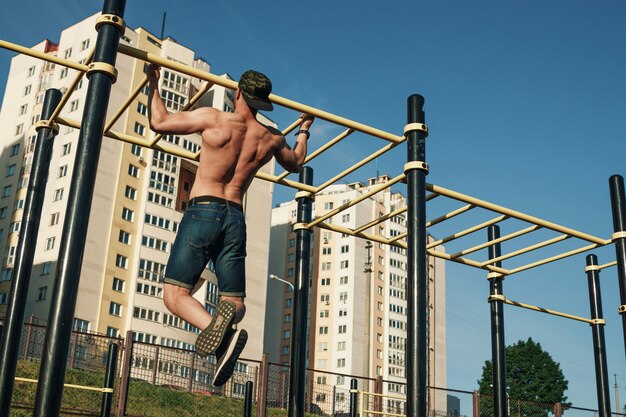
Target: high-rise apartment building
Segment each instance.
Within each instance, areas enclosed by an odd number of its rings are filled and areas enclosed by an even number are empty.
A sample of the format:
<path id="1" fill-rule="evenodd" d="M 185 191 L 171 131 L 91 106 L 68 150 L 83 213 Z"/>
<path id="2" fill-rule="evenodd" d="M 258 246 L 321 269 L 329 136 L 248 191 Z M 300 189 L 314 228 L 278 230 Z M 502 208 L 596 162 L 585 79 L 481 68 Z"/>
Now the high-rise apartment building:
<path id="1" fill-rule="evenodd" d="M 194 179 L 198 163 L 159 151 L 104 137 L 100 155 L 78 293 L 74 324 L 77 329 L 124 337 L 126 331 L 131 330 L 135 340 L 175 347 L 192 348 L 198 330 L 169 313 L 163 306 L 161 279 Z M 0 115 L 0 247 L 0 318 L 5 314 L 36 137 L 34 125 L 39 120 L 45 89 L 52 87 L 66 91 L 75 77 L 75 71 L 23 55 L 13 57 Z M 78 139 L 78 130 L 62 125 L 54 143 L 34 260 L 26 315 L 45 320 L 48 315 L 68 197 Z M 254 181 L 244 200 L 248 230 L 247 289 L 247 315 L 242 324 L 249 332 L 251 341 L 243 353 L 243 357 L 257 359 L 261 357 L 273 183 Z M 63 58 L 83 62 L 96 44 L 95 22 L 98 15 L 94 15 L 62 31 L 59 42 L 44 41 L 33 48 Z M 204 59 L 195 57 L 195 52 L 170 38 L 159 39 L 143 28 L 133 29 L 127 28 L 121 42 L 183 64 L 206 71 L 211 67 Z M 144 62 L 118 54 L 116 65 L 119 75 L 112 89 L 108 110 L 110 118 L 144 79 Z M 161 94 L 170 112 L 179 111 L 200 87 L 200 81 L 164 68 L 161 72 Z M 152 138 L 147 117 L 148 97 L 144 88 L 111 130 L 142 138 Z M 83 78 L 60 115 L 81 122 L 88 80 Z M 230 112 L 233 108 L 234 92 L 215 85 L 200 102 Z M 214 277 L 208 268 L 204 274 L 208 283 L 199 288 L 194 296 L 210 310 L 216 305 L 218 294 Z M 200 135 L 178 136 L 170 135 L 163 138 L 169 145 L 196 153 L 200 148 Z M 273 163 L 263 168 L 264 172 L 273 172 Z M 264 117 L 263 123 L 274 124 Z"/>
<path id="2" fill-rule="evenodd" d="M 406 380 L 407 312 L 407 255 L 405 249 L 315 227 L 313 235 L 308 327 L 308 367 L 320 371 L 374 378 L 383 377 L 383 393 L 391 395 L 403 394 Z M 429 386 L 446 387 L 446 355 L 445 266 L 442 260 L 429 257 L 429 307 L 428 318 L 429 340 Z M 272 362 L 285 364 L 289 363 L 293 288 L 277 280 L 268 285 L 266 322 L 276 324 L 266 327 L 265 346 Z M 296 223 L 297 201 L 290 201 L 273 208 L 270 259 L 270 273 L 292 282 L 295 269 L 295 234 L 291 227 Z M 353 230 L 406 205 L 406 198 L 401 194 L 388 189 L 343 211 L 326 221 Z M 357 198 L 372 187 L 389 180 L 388 176 L 381 176 L 364 184 L 332 185 L 315 197 L 313 208 L 314 218 Z M 405 212 L 363 231 L 386 239 L 406 232 Z M 311 399 L 323 409 L 330 409 L 328 404 L 334 400 L 323 393 Z M 317 377 L 313 384 L 336 384 L 325 377 Z"/>

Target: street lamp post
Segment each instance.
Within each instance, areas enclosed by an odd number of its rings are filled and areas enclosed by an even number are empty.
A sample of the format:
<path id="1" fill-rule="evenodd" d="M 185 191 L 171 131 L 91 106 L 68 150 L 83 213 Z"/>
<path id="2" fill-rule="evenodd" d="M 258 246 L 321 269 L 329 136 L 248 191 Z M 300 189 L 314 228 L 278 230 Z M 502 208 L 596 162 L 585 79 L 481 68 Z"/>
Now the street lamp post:
<path id="1" fill-rule="evenodd" d="M 292 291 L 294 290 L 294 285 L 290 282 L 277 276 L 273 274 L 270 274 L 269 277 L 270 279 L 280 281 L 290 286 Z"/>

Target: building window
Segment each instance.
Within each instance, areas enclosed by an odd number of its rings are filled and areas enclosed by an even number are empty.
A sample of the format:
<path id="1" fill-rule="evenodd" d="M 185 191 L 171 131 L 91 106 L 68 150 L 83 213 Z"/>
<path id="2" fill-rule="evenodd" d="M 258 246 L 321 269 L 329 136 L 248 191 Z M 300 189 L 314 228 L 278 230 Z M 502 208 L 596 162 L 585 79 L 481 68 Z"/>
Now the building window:
<path id="1" fill-rule="evenodd" d="M 19 113 L 19 115 L 23 115 L 27 112 L 28 104 L 23 104 L 25 105 L 20 106 Z"/>
<path id="2" fill-rule="evenodd" d="M 341 292 L 339 298 L 341 302 L 347 302 L 348 297 L 348 293 L 346 292 Z"/>
<path id="3" fill-rule="evenodd" d="M 62 146 L 62 156 L 69 154 L 71 151 L 71 143 L 67 143 Z"/>
<path id="4" fill-rule="evenodd" d="M 112 289 L 119 292 L 123 292 L 124 290 L 124 285 L 125 281 L 119 278 L 115 277 L 113 278 Z"/>
<path id="5" fill-rule="evenodd" d="M 338 359 L 337 360 L 337 366 L 338 368 L 342 368 L 345 367 L 345 358 L 340 358 Z"/>
<path id="6" fill-rule="evenodd" d="M 8 213 L 8 209 L 7 207 L 3 207 L 1 208 L 0 209 L 0 219 L 6 218 Z"/>
<path id="7" fill-rule="evenodd" d="M 347 284 L 348 282 L 348 276 L 341 276 L 340 279 L 340 284 Z"/>
<path id="8" fill-rule="evenodd" d="M 322 271 L 327 271 L 331 269 L 331 262 L 323 262 L 322 265 Z"/>
<path id="9" fill-rule="evenodd" d="M 123 243 L 128 244 L 130 244 L 130 237 L 131 237 L 130 233 L 127 232 L 123 230 L 120 230 L 118 240 Z"/>
<path id="10" fill-rule="evenodd" d="M 41 271 L 40 275 L 42 276 L 51 274 L 52 264 L 51 262 L 44 262 L 46 263 L 42 264 Z"/>
<path id="11" fill-rule="evenodd" d="M 27 72 L 27 77 L 30 77 L 34 75 L 36 70 L 36 68 L 37 67 L 33 66 L 29 68 Z"/>
<path id="12" fill-rule="evenodd" d="M 46 249 L 44 250 L 50 250 L 54 249 L 55 241 L 55 237 L 49 237 L 51 238 L 47 238 L 46 243 Z"/>
<path id="13" fill-rule="evenodd" d="M 16 126 L 15 135 L 19 135 L 19 134 L 23 133 L 24 124 L 22 123 Z"/>
<path id="14" fill-rule="evenodd" d="M 324 247 L 322 250 L 322 254 L 325 255 L 330 255 L 332 252 L 331 247 Z"/>
<path id="15" fill-rule="evenodd" d="M 72 53 L 72 48 L 69 48 L 64 51 L 64 58 L 67 59 L 71 57 Z"/>
<path id="16" fill-rule="evenodd" d="M 124 207 L 122 211 L 122 219 L 131 222 L 133 221 L 134 211 L 125 207 Z"/>
<path id="17" fill-rule="evenodd" d="M 295 239 L 290 239 L 289 242 L 289 247 L 294 247 L 295 245 Z"/>
<path id="18" fill-rule="evenodd" d="M 340 351 L 345 351 L 346 349 L 346 342 L 344 341 L 339 341 L 337 345 L 337 350 Z"/>
<path id="19" fill-rule="evenodd" d="M 134 132 L 142 136 L 144 136 L 145 130 L 145 126 L 137 122 L 136 121 L 134 128 Z"/>
<path id="20" fill-rule="evenodd" d="M 90 43 L 90 39 L 87 39 L 83 41 L 82 40 L 80 50 L 83 51 L 89 48 Z"/>
<path id="21" fill-rule="evenodd" d="M 11 280 L 12 276 L 12 269 L 8 268 L 3 268 L 0 274 L 0 281 L 7 281 Z"/>
<path id="22" fill-rule="evenodd" d="M 59 221 L 60 213 L 58 212 L 51 214 L 50 219 L 50 224 L 48 225 L 52 226 L 57 225 Z"/>
<path id="23" fill-rule="evenodd" d="M 327 210 L 332 210 L 333 208 L 333 202 L 326 202 L 324 205 L 324 209 Z"/>
<path id="24" fill-rule="evenodd" d="M 147 107 L 144 103 L 140 102 L 138 102 L 137 108 L 137 112 L 145 116 L 147 116 Z"/>
<path id="25" fill-rule="evenodd" d="M 321 286 L 329 286 L 330 284 L 330 278 L 322 278 L 321 281 Z"/>
<path id="26" fill-rule="evenodd" d="M 320 310 L 320 318 L 328 318 L 329 316 L 329 310 L 325 309 L 326 310 Z"/>
<path id="27" fill-rule="evenodd" d="M 108 326 L 107 327 L 106 334 L 108 337 L 112 337 L 115 338 L 119 336 L 119 329 Z"/>
<path id="28" fill-rule="evenodd" d="M 58 178 L 61 178 L 66 176 L 67 174 L 68 166 L 66 165 L 62 165 L 64 166 L 59 167 L 58 174 Z"/>
<path id="29" fill-rule="evenodd" d="M 347 260 L 343 260 L 345 261 L 341 261 L 341 269 L 345 269 L 349 267 L 349 261 Z"/>
<path id="30" fill-rule="evenodd" d="M 2 190 L 2 198 L 5 198 L 10 196 L 12 191 L 12 185 L 6 185 L 8 186 L 4 186 Z"/>
<path id="31" fill-rule="evenodd" d="M 289 339 L 290 337 L 290 332 L 289 330 L 285 330 L 283 333 L 283 339 Z"/>
<path id="32" fill-rule="evenodd" d="M 134 144 L 132 144 L 131 148 L 131 152 L 132 154 L 137 156 L 141 156 L 141 146 Z"/>
<path id="33" fill-rule="evenodd" d="M 339 325 L 338 328 L 338 333 L 341 334 L 345 334 L 347 331 L 347 325 Z"/>
<path id="34" fill-rule="evenodd" d="M 79 105 L 79 100 L 73 100 L 70 104 L 70 112 L 76 111 L 78 109 Z"/>
<path id="35" fill-rule="evenodd" d="M 53 201 L 59 201 L 63 199 L 64 190 L 65 189 L 61 188 L 54 191 Z"/>
<path id="36" fill-rule="evenodd" d="M 326 302 L 327 304 L 330 300 L 330 295 L 328 294 L 321 294 L 320 299 L 321 302 Z"/>
<path id="37" fill-rule="evenodd" d="M 134 200 L 136 199 L 136 189 L 132 187 L 128 186 L 126 186 L 125 193 L 125 197 Z"/>
<path id="38" fill-rule="evenodd" d="M 69 69 L 66 67 L 64 67 L 60 72 L 59 79 L 63 79 L 63 78 L 67 77 Z M 72 111 L 74 110 L 69 110 Z"/>
<path id="39" fill-rule="evenodd" d="M 341 253 L 348 253 L 349 251 L 349 245 L 342 245 L 341 248 Z"/>
<path id="40" fill-rule="evenodd" d="M 345 223 L 350 221 L 350 214 L 345 214 L 343 215 L 342 216 L 342 222 L 344 222 Z"/>
<path id="41" fill-rule="evenodd" d="M 115 316 L 121 316 L 122 308 L 121 304 L 113 302 L 110 302 L 109 314 Z"/>
<path id="42" fill-rule="evenodd" d="M 89 321 L 77 318 L 75 318 L 74 321 L 73 326 L 73 330 L 81 332 L 87 332 L 89 331 L 90 323 Z"/>
<path id="43" fill-rule="evenodd" d="M 289 346 L 284 346 L 283 349 L 282 353 L 284 354 L 282 355 L 288 355 L 289 353 Z"/>
<path id="44" fill-rule="evenodd" d="M 116 257 L 116 266 L 123 269 L 127 269 L 128 259 L 127 257 L 119 254 Z"/>
<path id="45" fill-rule="evenodd" d="M 285 307 L 289 307 L 288 308 L 292 306 L 292 298 L 287 298 L 285 301 Z"/>
<path id="46" fill-rule="evenodd" d="M 12 164 L 8 166 L 7 165 L 6 177 L 9 177 L 14 175 L 16 170 L 16 164 Z"/>
<path id="47" fill-rule="evenodd" d="M 128 174 L 133 177 L 138 178 L 139 176 L 139 168 L 136 166 L 132 164 L 129 164 L 128 170 Z"/>
<path id="48" fill-rule="evenodd" d="M 25 96 L 30 94 L 32 89 L 32 85 L 29 85 L 25 87 L 23 91 L 23 95 Z"/>
<path id="49" fill-rule="evenodd" d="M 0 292 L 0 305 L 3 305 L 7 304 L 8 296 L 8 294 L 4 292 Z"/>
<path id="50" fill-rule="evenodd" d="M 37 301 L 41 301 L 45 300 L 47 295 L 47 291 L 48 287 L 46 286 L 44 287 L 40 287 L 38 288 L 38 292 Z"/>
<path id="51" fill-rule="evenodd" d="M 319 328 L 319 332 L 320 336 L 322 334 L 328 334 L 328 326 L 320 326 Z"/>
<path id="52" fill-rule="evenodd" d="M 291 321 L 291 316 L 290 314 L 286 314 L 284 317 L 284 322 L 286 323 L 290 323 Z"/>

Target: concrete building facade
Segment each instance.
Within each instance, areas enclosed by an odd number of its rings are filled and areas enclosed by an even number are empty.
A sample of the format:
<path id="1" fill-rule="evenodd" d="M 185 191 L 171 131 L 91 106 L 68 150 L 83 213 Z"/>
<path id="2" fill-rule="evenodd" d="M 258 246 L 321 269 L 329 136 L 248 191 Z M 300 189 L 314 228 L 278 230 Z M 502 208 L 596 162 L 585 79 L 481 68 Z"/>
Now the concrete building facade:
<path id="1" fill-rule="evenodd" d="M 122 337 L 131 330 L 135 340 L 180 348 L 192 348 L 199 330 L 169 313 L 163 305 L 161 283 L 172 244 L 188 200 L 198 163 L 159 151 L 105 138 L 102 145 L 92 203 L 75 314 L 75 329 Z M 19 54 L 13 58 L 0 114 L 0 227 L 0 317 L 5 316 L 21 222 L 36 138 L 34 125 L 38 121 L 45 90 L 52 87 L 65 91 L 74 79 L 76 71 Z M 58 253 L 72 178 L 79 131 L 62 125 L 54 144 L 36 248 L 26 315 L 46 320 L 52 296 Z M 249 331 L 250 342 L 241 357 L 261 359 L 272 195 L 273 184 L 258 180 L 253 183 L 244 200 L 248 230 L 247 287 L 247 315 L 241 325 Z M 170 38 L 159 39 L 143 28 L 127 28 L 120 42 L 208 72 L 210 65 L 193 51 Z M 33 48 L 67 59 L 83 62 L 96 43 L 96 14 L 62 31 L 58 42 L 44 41 Z M 113 115 L 136 87 L 145 79 L 143 62 L 119 54 L 117 60 L 118 78 L 112 89 L 107 115 Z M 161 94 L 170 112 L 179 111 L 200 87 L 200 81 L 164 68 L 161 72 Z M 143 89 L 111 130 L 143 138 L 153 138 L 147 118 L 147 90 Z M 88 80 L 83 78 L 60 115 L 81 122 Z M 233 92 L 215 85 L 203 98 L 201 105 L 233 111 Z M 194 293 L 210 312 L 218 302 L 218 292 L 214 276 L 208 268 L 203 275 L 207 282 Z M 201 138 L 198 134 L 186 136 L 169 135 L 162 139 L 174 146 L 194 152 L 199 151 Z M 273 162 L 262 169 L 266 172 L 273 173 Z M 260 115 L 264 123 L 274 125 L 272 121 Z"/>
<path id="2" fill-rule="evenodd" d="M 383 379 L 382 393 L 395 396 L 405 394 L 406 371 L 407 317 L 407 258 L 405 249 L 378 243 L 315 227 L 313 235 L 308 330 L 308 368 L 330 373 L 326 376 L 318 373 L 313 384 L 325 385 L 346 384 L 350 381 L 341 374 Z M 446 353 L 445 272 L 444 262 L 429 257 L 429 385 L 446 388 Z M 287 364 L 289 360 L 293 293 L 291 286 L 272 280 L 268 286 L 266 322 L 276 324 L 266 327 L 265 346 L 271 362 Z M 297 202 L 291 201 L 274 207 L 272 217 L 270 272 L 292 283 L 295 267 L 295 234 L 291 228 L 296 222 Z M 388 189 L 328 219 L 334 224 L 354 229 L 406 205 L 406 198 L 401 194 Z M 314 218 L 357 198 L 374 186 L 389 180 L 388 176 L 381 176 L 364 184 L 332 185 L 316 196 L 313 209 Z M 406 217 L 401 214 L 364 231 L 382 237 L 397 236 L 406 232 Z M 312 400 L 325 411 L 333 400 L 325 394 L 314 394 Z M 391 410 L 402 406 L 399 401 L 390 399 L 386 405 Z"/>

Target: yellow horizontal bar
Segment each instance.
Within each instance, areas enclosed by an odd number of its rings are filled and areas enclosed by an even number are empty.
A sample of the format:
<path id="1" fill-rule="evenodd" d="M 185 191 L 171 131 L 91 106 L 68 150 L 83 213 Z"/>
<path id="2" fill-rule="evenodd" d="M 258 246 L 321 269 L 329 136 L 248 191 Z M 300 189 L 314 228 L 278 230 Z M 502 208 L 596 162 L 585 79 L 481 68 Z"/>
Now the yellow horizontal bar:
<path id="1" fill-rule="evenodd" d="M 397 209 L 378 218 L 365 224 L 354 230 L 355 233 L 358 233 L 364 230 L 368 229 L 385 221 L 391 218 L 403 213 L 407 211 L 407 206 Z"/>
<path id="2" fill-rule="evenodd" d="M 64 388 L 71 388 L 106 393 L 113 393 L 115 389 L 111 388 L 93 387 L 77 385 L 69 384 L 64 384 Z M 15 377 L 15 381 L 22 382 L 32 383 L 37 384 L 39 380 L 19 377 Z"/>
<path id="3" fill-rule="evenodd" d="M 426 227 L 430 227 L 437 224 L 461 214 L 471 210 L 476 207 L 472 204 L 467 205 L 453 211 L 443 215 L 426 223 Z"/>
<path id="4" fill-rule="evenodd" d="M 567 252 L 532 263 L 510 270 L 511 275 L 520 272 L 561 259 L 585 252 L 604 245 L 593 244 L 586 246 Z"/>
<path id="5" fill-rule="evenodd" d="M 532 310 L 545 313 L 570 319 L 588 323 L 593 325 L 593 320 L 581 317 L 544 308 L 536 306 L 515 301 L 507 299 L 503 300 L 507 304 Z"/>
<path id="6" fill-rule="evenodd" d="M 270 94 L 269 98 L 273 103 L 335 123 L 386 140 L 397 143 L 403 142 L 405 140 L 404 136 L 398 136 L 336 115 L 278 96 L 274 94 Z M 141 60 L 151 62 L 180 72 L 201 79 L 203 79 L 233 90 L 237 89 L 237 82 L 202 71 L 167 59 L 157 55 L 128 46 L 129 45 L 120 44 L 117 50 L 121 53 Z"/>
<path id="7" fill-rule="evenodd" d="M 395 399 L 406 401 L 406 397 L 400 396 L 387 395 L 385 394 L 371 392 L 359 391 L 364 395 L 365 395 L 377 397 L 382 397 L 386 398 Z"/>
<path id="8" fill-rule="evenodd" d="M 538 243 L 497 257 L 484 262 L 486 264 L 490 264 L 501 261 L 507 259 L 542 248 L 567 239 L 572 237 L 568 235 L 561 235 L 554 238 L 543 241 Z"/>
<path id="9" fill-rule="evenodd" d="M 442 259 L 451 261 L 466 265 L 475 267 L 481 269 L 488 270 L 492 272 L 497 272 L 503 275 L 510 275 L 510 271 L 504 268 L 491 265 L 484 265 L 480 262 L 465 258 L 462 257 L 452 258 L 450 254 L 445 253 L 436 251 L 432 249 L 428 249 L 427 251 L 429 255 L 437 257 Z"/>
<path id="10" fill-rule="evenodd" d="M 0 40 L 0 47 L 6 49 L 10 50 L 26 55 L 46 61 L 55 63 L 70 68 L 83 72 L 87 72 L 88 66 L 84 64 L 80 64 L 74 61 L 63 59 L 56 56 L 39 51 L 16 44 L 12 43 L 2 40 Z"/>
<path id="11" fill-rule="evenodd" d="M 527 228 L 487 242 L 475 246 L 459 252 L 452 255 L 454 257 L 463 256 L 496 244 L 524 235 L 541 228 L 542 226 L 534 225 Z M 489 264 L 495 262 L 495 260 L 490 260 Z"/>
<path id="12" fill-rule="evenodd" d="M 67 103 L 72 95 L 81 79 L 85 76 L 85 72 L 78 72 L 70 85 L 67 90 L 63 95 L 60 102 L 54 110 L 49 119 L 51 120 L 55 120 Z M 89 65 L 92 61 L 95 50 L 94 48 L 85 59 L 85 65 Z"/>
<path id="13" fill-rule="evenodd" d="M 254 176 L 257 178 L 276 183 L 284 185 L 302 191 L 306 191 L 314 194 L 317 190 L 316 187 L 299 182 L 285 179 L 278 180 L 275 176 L 260 171 Z"/>
<path id="14" fill-rule="evenodd" d="M 461 201 L 468 203 L 518 219 L 530 223 L 536 224 L 549 229 L 600 245 L 608 245 L 612 240 L 607 240 L 588 234 L 551 222 L 513 210 L 469 196 L 460 193 L 443 187 L 431 184 L 426 184 L 427 190 Z"/>
<path id="15" fill-rule="evenodd" d="M 332 178 L 317 187 L 317 192 L 318 192 L 337 182 L 340 179 L 351 173 L 387 152 L 392 149 L 400 143 L 392 143 L 385 146 L 367 157 L 362 159 L 351 167 L 336 175 Z"/>
<path id="16" fill-rule="evenodd" d="M 142 81 L 142 82 L 138 84 L 131 94 L 106 125 L 104 129 L 105 132 L 110 130 L 117 121 L 120 118 L 130 105 L 136 98 L 148 82 L 147 75 Z M 148 103 L 145 104 L 148 106 Z"/>
<path id="17" fill-rule="evenodd" d="M 612 262 L 607 263 L 599 266 L 600 271 L 601 270 L 607 268 L 612 267 L 617 265 L 617 263 L 616 261 L 612 261 Z"/>
<path id="18" fill-rule="evenodd" d="M 511 275 L 542 265 L 572 256 L 577 255 L 580 253 L 586 252 L 601 246 L 603 245 L 597 245 L 588 245 L 581 248 L 575 249 L 568 252 L 565 252 L 559 255 L 554 256 L 526 265 L 521 266 L 517 268 L 511 270 Z"/>
<path id="19" fill-rule="evenodd" d="M 329 212 L 314 220 L 307 225 L 310 227 L 314 226 L 317 224 L 322 222 L 348 208 L 353 206 L 385 189 L 389 188 L 398 182 L 400 182 L 405 176 L 404 174 L 400 174 L 400 175 L 384 183 L 378 185 L 371 188 L 370 191 L 361 195 L 355 199 Z"/>
<path id="20" fill-rule="evenodd" d="M 427 249 L 429 249 L 451 241 L 470 234 L 489 226 L 500 222 L 509 218 L 508 216 L 503 215 L 487 221 L 464 230 L 448 236 L 436 241 L 432 242 L 427 245 Z"/>
<path id="21" fill-rule="evenodd" d="M 344 227 L 332 224 L 324 223 L 318 223 L 316 226 L 319 228 L 323 229 L 346 234 L 352 236 L 361 238 L 375 242 L 385 244 L 390 244 L 388 240 L 378 235 L 371 234 L 362 232 L 356 233 L 351 229 Z M 404 246 L 398 245 L 391 245 L 393 246 L 402 247 Z M 406 245 L 403 247 L 406 248 Z"/>

